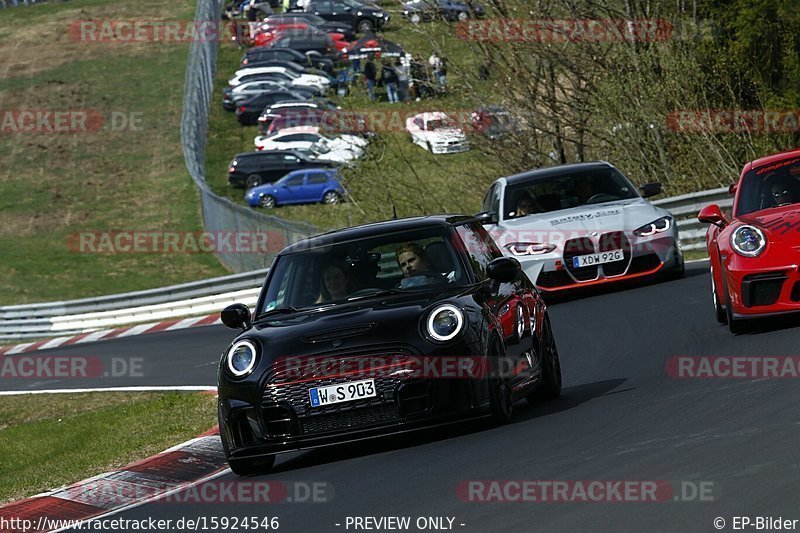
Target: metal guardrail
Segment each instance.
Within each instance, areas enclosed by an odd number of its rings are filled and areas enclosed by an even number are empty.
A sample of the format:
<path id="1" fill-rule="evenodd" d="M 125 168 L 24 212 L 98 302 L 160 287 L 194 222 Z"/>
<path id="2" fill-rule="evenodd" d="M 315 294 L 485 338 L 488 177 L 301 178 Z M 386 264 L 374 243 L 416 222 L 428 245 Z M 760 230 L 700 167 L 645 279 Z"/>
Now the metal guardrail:
<path id="1" fill-rule="evenodd" d="M 700 222 L 696 217 L 699 211 L 707 205 L 716 203 L 723 210 L 732 208 L 733 197 L 728 194 L 728 187 L 687 194 L 655 201 L 651 203 L 671 212 L 676 218 L 679 231 L 679 239 L 681 247 L 684 251 L 705 249 L 705 236 L 708 225 Z"/>

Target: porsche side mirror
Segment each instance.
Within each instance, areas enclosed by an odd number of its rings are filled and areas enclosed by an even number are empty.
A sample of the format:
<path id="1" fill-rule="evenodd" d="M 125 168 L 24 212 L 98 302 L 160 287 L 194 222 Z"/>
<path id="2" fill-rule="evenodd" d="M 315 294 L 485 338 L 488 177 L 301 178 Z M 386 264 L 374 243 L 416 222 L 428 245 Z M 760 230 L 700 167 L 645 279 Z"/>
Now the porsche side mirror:
<path id="1" fill-rule="evenodd" d="M 489 212 L 476 213 L 475 217 L 482 225 L 493 224 L 498 224 L 498 217 L 497 213 Z"/>
<path id="2" fill-rule="evenodd" d="M 711 204 L 701 209 L 698 215 L 698 219 L 700 222 L 712 224 L 721 228 L 728 224 L 727 223 L 718 205 L 715 204 Z"/>
<path id="3" fill-rule="evenodd" d="M 728 189 L 728 194 L 731 195 L 735 194 L 738 188 L 738 182 L 731 184 Z"/>
<path id="4" fill-rule="evenodd" d="M 241 329 L 246 330 L 251 327 L 251 314 L 249 308 L 243 304 L 237 303 L 228 306 L 221 311 L 221 321 L 228 327 L 232 329 Z"/>
<path id="5" fill-rule="evenodd" d="M 648 183 L 644 184 L 641 188 L 643 197 L 646 198 L 658 195 L 662 193 L 662 187 L 661 183 L 657 182 Z"/>
<path id="6" fill-rule="evenodd" d="M 522 270 L 519 261 L 510 257 L 499 257 L 491 261 L 487 267 L 486 273 L 488 278 L 503 283 L 510 283 L 517 280 Z"/>

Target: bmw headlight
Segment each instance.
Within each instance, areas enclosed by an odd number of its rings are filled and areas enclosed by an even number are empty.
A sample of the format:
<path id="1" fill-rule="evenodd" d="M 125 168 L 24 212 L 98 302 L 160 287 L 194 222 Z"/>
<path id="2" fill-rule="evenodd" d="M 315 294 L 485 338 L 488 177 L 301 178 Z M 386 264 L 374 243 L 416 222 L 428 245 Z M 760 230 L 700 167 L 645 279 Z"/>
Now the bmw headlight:
<path id="1" fill-rule="evenodd" d="M 655 234 L 668 231 L 672 226 L 672 217 L 665 216 L 634 230 L 633 232 L 636 236 L 643 237 L 651 236 Z"/>
<path id="2" fill-rule="evenodd" d="M 464 316 L 461 310 L 453 305 L 447 304 L 437 307 L 429 316 L 427 322 L 427 331 L 430 337 L 437 341 L 443 342 L 451 340 L 462 330 L 464 323 Z"/>
<path id="3" fill-rule="evenodd" d="M 745 225 L 737 228 L 731 235 L 731 244 L 734 250 L 739 254 L 746 257 L 756 257 L 763 251 L 766 245 L 766 240 L 763 231 L 753 226 Z"/>
<path id="4" fill-rule="evenodd" d="M 556 247 L 556 245 L 547 243 L 511 243 L 506 245 L 506 248 L 515 256 L 525 256 L 540 255 L 552 252 Z"/>
<path id="5" fill-rule="evenodd" d="M 229 372 L 235 377 L 242 377 L 252 372 L 256 362 L 257 356 L 257 349 L 253 342 L 248 340 L 244 340 L 235 343 L 228 351 L 226 355 L 226 366 Z"/>

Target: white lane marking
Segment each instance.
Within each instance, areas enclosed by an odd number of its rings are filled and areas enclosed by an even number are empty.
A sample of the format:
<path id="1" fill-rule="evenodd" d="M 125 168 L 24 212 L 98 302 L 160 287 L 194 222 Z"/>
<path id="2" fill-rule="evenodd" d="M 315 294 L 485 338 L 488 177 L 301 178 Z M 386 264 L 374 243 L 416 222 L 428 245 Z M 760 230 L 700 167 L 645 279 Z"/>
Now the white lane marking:
<path id="1" fill-rule="evenodd" d="M 115 330 L 113 329 L 108 329 L 106 330 L 98 331 L 90 334 L 82 339 L 78 340 L 75 344 L 79 344 L 96 341 L 101 339 L 109 334 Z"/>
<path id="2" fill-rule="evenodd" d="M 174 391 L 181 391 L 200 392 L 211 391 L 216 392 L 217 388 L 214 386 L 124 386 L 120 387 L 92 388 L 57 389 L 35 390 L 7 391 L 0 391 L 0 396 L 26 395 L 35 394 L 53 394 L 76 393 L 99 392 L 156 392 L 163 391 L 167 392 Z"/>
<path id="3" fill-rule="evenodd" d="M 167 328 L 166 327 L 166 331 L 170 331 L 174 330 L 187 328 L 202 320 L 207 317 L 202 317 L 197 317 L 184 319 L 177 323 Z"/>
<path id="4" fill-rule="evenodd" d="M 15 346 L 11 349 L 4 354 L 6 355 L 10 355 L 17 354 L 23 352 L 26 348 L 31 346 L 36 343 L 31 343 L 19 344 Z"/>
<path id="5" fill-rule="evenodd" d="M 176 493 L 207 482 L 232 472 L 229 467 L 218 472 L 174 488 L 168 491 L 148 497 L 141 501 L 125 505 L 96 516 L 82 520 L 79 523 L 51 531 L 51 533 L 57 533 L 73 529 L 80 529 L 80 525 L 88 521 L 100 520 L 144 505 L 170 496 Z"/>
<path id="6" fill-rule="evenodd" d="M 67 336 L 65 337 L 59 337 L 52 339 L 38 348 L 39 350 L 43 350 L 57 347 L 74 337 L 72 336 Z"/>
<path id="7" fill-rule="evenodd" d="M 130 328 L 126 331 L 123 332 L 116 336 L 116 338 L 124 337 L 129 336 L 141 334 L 154 327 L 157 326 L 157 323 L 150 323 L 148 324 L 138 325 Z"/>

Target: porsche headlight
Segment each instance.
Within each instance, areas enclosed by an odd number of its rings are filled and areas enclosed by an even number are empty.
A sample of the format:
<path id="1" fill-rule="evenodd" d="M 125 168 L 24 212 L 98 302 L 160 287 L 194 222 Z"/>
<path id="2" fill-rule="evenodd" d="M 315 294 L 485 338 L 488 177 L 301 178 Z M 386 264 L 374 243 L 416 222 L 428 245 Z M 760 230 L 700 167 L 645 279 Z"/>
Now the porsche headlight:
<path id="1" fill-rule="evenodd" d="M 556 247 L 556 245 L 547 243 L 511 243 L 506 245 L 506 248 L 515 256 L 527 256 L 540 255 L 552 252 Z"/>
<path id="2" fill-rule="evenodd" d="M 427 322 L 427 331 L 431 338 L 440 342 L 452 340 L 462 330 L 464 323 L 464 316 L 461 310 L 453 305 L 448 304 L 437 307 L 429 316 Z"/>
<path id="3" fill-rule="evenodd" d="M 634 230 L 634 235 L 641 237 L 645 237 L 668 231 L 672 226 L 673 221 L 671 217 L 665 216 Z"/>
<path id="4" fill-rule="evenodd" d="M 744 225 L 736 229 L 731 236 L 731 244 L 734 250 L 739 254 L 746 257 L 756 257 L 763 251 L 766 245 L 766 239 L 763 232 L 754 226 Z"/>
<path id="5" fill-rule="evenodd" d="M 252 341 L 244 340 L 236 343 L 229 349 L 226 355 L 226 367 L 231 374 L 236 377 L 242 377 L 252 372 L 256 362 L 257 356 L 257 350 Z"/>

